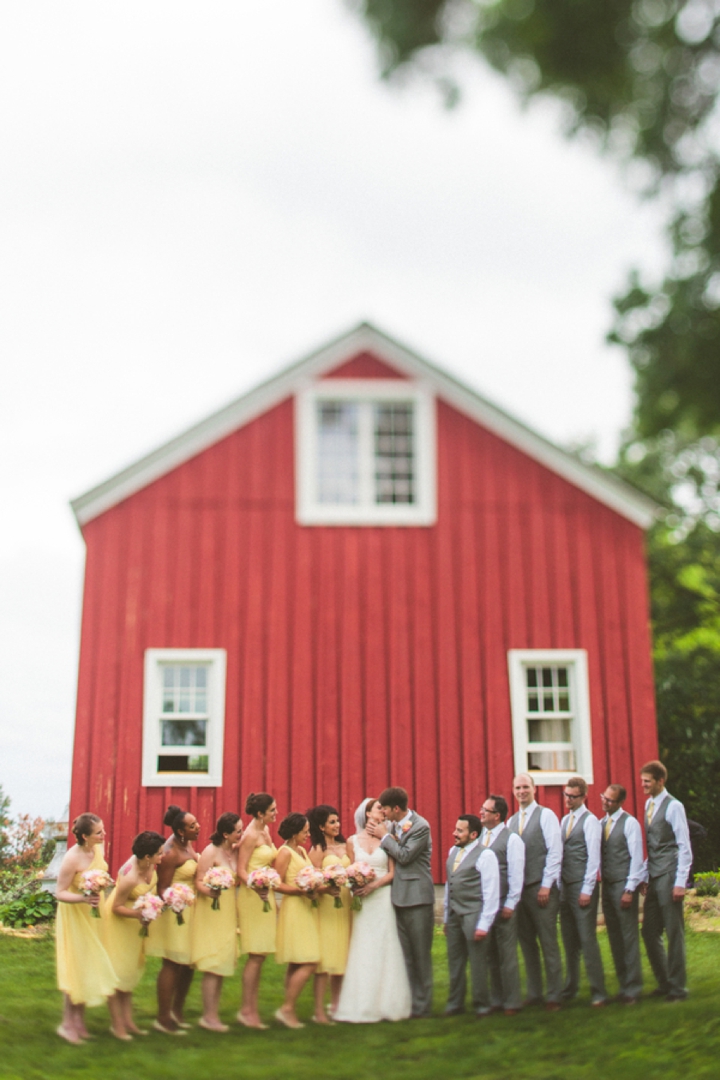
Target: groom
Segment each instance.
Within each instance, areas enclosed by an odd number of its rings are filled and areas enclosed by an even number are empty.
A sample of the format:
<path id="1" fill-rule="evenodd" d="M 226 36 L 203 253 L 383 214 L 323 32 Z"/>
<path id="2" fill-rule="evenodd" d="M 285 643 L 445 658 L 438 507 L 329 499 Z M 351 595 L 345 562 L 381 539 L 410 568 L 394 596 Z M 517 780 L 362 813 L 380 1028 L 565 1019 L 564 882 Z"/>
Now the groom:
<path id="1" fill-rule="evenodd" d="M 431 954 L 434 922 L 434 887 L 430 867 L 432 844 L 429 823 L 408 807 L 408 794 L 402 787 L 390 787 L 381 793 L 378 799 L 390 831 L 386 833 L 381 825 L 373 826 L 373 835 L 381 838 L 381 846 L 396 863 L 391 889 L 392 902 L 395 909 L 398 932 L 403 952 L 412 994 L 412 1019 L 431 1016 L 433 981 Z"/>

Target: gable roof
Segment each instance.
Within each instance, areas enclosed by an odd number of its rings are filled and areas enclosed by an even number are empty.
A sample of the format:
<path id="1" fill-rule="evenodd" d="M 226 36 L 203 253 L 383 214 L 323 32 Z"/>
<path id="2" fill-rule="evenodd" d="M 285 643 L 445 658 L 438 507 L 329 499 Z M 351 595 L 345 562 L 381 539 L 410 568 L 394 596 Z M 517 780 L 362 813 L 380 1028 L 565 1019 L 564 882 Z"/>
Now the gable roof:
<path id="1" fill-rule="evenodd" d="M 450 375 L 368 323 L 363 323 L 305 357 L 71 502 L 79 526 L 83 525 L 177 467 L 306 386 L 309 382 L 331 372 L 345 361 L 362 352 L 374 353 L 409 378 L 423 381 L 438 396 L 538 462 L 641 527 L 648 528 L 654 519 L 658 507 L 651 499 L 607 472 L 589 465 L 551 443 Z"/>

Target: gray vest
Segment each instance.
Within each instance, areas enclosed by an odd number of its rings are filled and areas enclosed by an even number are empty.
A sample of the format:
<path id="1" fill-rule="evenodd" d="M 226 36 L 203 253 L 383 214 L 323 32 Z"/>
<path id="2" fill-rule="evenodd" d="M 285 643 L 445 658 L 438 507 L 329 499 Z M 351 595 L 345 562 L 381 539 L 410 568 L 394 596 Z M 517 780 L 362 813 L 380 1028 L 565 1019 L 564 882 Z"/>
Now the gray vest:
<path id="1" fill-rule="evenodd" d="M 566 884 L 576 883 L 584 880 L 588 859 L 588 852 L 584 829 L 586 815 L 584 813 L 581 818 L 574 821 L 572 830 L 568 838 L 566 834 L 567 824 L 562 831 L 563 849 L 562 882 Z"/>
<path id="2" fill-rule="evenodd" d="M 547 854 L 548 850 L 540 824 L 540 818 L 542 809 L 538 804 L 526 824 L 521 837 L 526 847 L 524 886 L 540 883 L 544 873 Z M 520 811 L 510 819 L 508 826 L 509 830 L 519 835 Z"/>
<path id="3" fill-rule="evenodd" d="M 647 825 L 647 812 L 645 816 L 648 862 L 648 874 L 650 878 L 658 877 L 667 873 L 676 874 L 678 862 L 678 846 L 674 831 L 666 817 L 667 809 L 673 799 L 669 794 L 655 810 L 651 824 Z"/>
<path id="4" fill-rule="evenodd" d="M 452 848 L 448 857 L 447 863 L 448 907 L 458 915 L 479 914 L 482 910 L 481 878 L 476 866 L 481 850 L 479 844 L 470 854 L 466 855 L 456 871 L 452 871 L 457 852 L 456 848 Z"/>
<path id="5" fill-rule="evenodd" d="M 510 834 L 508 828 L 503 828 L 492 841 L 488 848 L 496 855 L 498 863 L 500 882 L 500 907 L 502 908 L 507 897 L 509 888 L 508 877 L 508 864 L 507 849 Z"/>
<path id="6" fill-rule="evenodd" d="M 625 832 L 625 827 L 628 815 L 624 810 L 614 823 L 609 838 L 605 839 L 605 824 L 602 824 L 603 834 L 601 843 L 602 863 L 602 876 L 604 881 L 611 883 L 627 880 L 629 872 L 631 860 L 627 838 Z"/>

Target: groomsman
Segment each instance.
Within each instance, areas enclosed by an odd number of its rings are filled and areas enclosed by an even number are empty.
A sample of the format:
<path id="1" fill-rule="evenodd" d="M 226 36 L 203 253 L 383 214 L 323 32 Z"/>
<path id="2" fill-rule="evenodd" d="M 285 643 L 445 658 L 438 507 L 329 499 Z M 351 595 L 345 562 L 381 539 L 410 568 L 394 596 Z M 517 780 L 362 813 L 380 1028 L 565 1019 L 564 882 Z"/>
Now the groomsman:
<path id="1" fill-rule="evenodd" d="M 562 843 L 558 818 L 549 808 L 539 806 L 535 800 L 535 786 L 532 777 L 525 772 L 514 777 L 513 792 L 521 809 L 508 821 L 508 828 L 522 838 L 526 851 L 524 885 L 517 911 L 518 935 L 525 962 L 527 981 L 527 994 L 526 1005 L 539 1004 L 543 999 L 543 984 L 540 953 L 542 949 L 546 982 L 546 1010 L 551 1011 L 559 1010 L 562 990 L 562 964 L 557 935 L 557 922 L 559 903 L 558 885 L 562 859 Z"/>
<path id="2" fill-rule="evenodd" d="M 617 784 L 610 784 L 600 797 L 605 813 L 600 823 L 602 831 L 601 864 L 602 868 L 602 907 L 612 955 L 620 989 L 619 1000 L 628 1005 L 635 1004 L 642 990 L 642 979 L 639 934 L 639 887 L 646 879 L 641 828 L 637 820 L 623 809 L 627 789 Z"/>
<path id="3" fill-rule="evenodd" d="M 571 1000 L 577 995 L 579 986 L 580 958 L 582 953 L 590 985 L 592 1006 L 601 1007 L 607 1002 L 603 966 L 597 938 L 597 916 L 599 896 L 599 878 L 602 832 L 599 821 L 586 807 L 587 783 L 581 776 L 570 777 L 565 786 L 564 795 L 567 812 L 560 823 L 563 843 L 562 884 L 560 903 L 560 926 L 566 957 L 567 976 L 562 996 L 564 1000 Z"/>
<path id="4" fill-rule="evenodd" d="M 445 1015 L 456 1015 L 465 1012 L 466 966 L 469 960 L 473 1009 L 478 1019 L 491 1013 L 488 985 L 488 936 L 499 908 L 500 878 L 498 860 L 491 848 L 479 845 L 482 823 L 476 815 L 469 814 L 458 817 L 454 833 L 454 845 L 449 851 L 446 868 L 447 874 L 444 901 L 444 930 L 446 938 L 449 974 L 449 992 Z"/>
<path id="5" fill-rule="evenodd" d="M 500 907 L 489 934 L 488 945 L 488 958 L 491 980 L 491 1005 L 494 1010 L 502 1008 L 506 1015 L 515 1015 L 522 1006 L 522 998 L 517 946 L 517 908 L 522 892 L 525 863 L 525 845 L 517 834 L 509 831 L 506 825 L 508 804 L 502 795 L 489 795 L 479 811 L 483 827 L 479 845 L 493 852 L 498 862 L 500 881 Z"/>
<path id="6" fill-rule="evenodd" d="M 683 805 L 665 790 L 667 771 L 661 761 L 652 761 L 641 768 L 641 781 L 644 794 L 648 796 L 645 808 L 645 819 L 647 850 L 647 884 L 640 887 L 645 894 L 642 936 L 658 987 L 654 993 L 672 1002 L 687 998 L 683 904 L 692 858 L 686 814 Z M 662 940 L 663 929 L 667 936 L 667 955 Z"/>

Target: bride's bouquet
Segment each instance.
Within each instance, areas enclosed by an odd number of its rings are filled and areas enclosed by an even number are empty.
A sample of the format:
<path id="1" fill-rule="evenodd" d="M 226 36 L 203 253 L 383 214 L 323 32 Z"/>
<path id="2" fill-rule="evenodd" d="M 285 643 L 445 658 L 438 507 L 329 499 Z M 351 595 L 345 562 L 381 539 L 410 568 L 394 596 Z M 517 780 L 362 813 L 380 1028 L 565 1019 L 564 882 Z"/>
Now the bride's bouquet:
<path id="1" fill-rule="evenodd" d="M 165 906 L 169 908 L 175 913 L 178 925 L 184 925 L 183 911 L 195 904 L 195 893 L 190 887 L 181 883 L 169 886 L 165 891 L 163 897 Z"/>
<path id="2" fill-rule="evenodd" d="M 361 910 L 362 904 L 360 897 L 356 895 L 356 891 L 364 887 L 376 879 L 376 872 L 372 866 L 365 862 L 360 862 L 356 862 L 347 868 L 346 873 L 353 895 L 352 910 L 357 911 Z"/>
<path id="3" fill-rule="evenodd" d="M 325 883 L 333 887 L 341 888 L 348 885 L 348 880 L 347 874 L 342 864 L 334 864 L 326 868 L 323 872 L 323 876 Z M 334 896 L 334 908 L 342 908 L 342 900 L 340 894 Z"/>
<path id="4" fill-rule="evenodd" d="M 207 871 L 202 880 L 202 884 L 206 887 L 213 890 L 221 891 L 229 889 L 233 887 L 235 883 L 235 877 L 229 869 L 217 866 L 213 866 Z M 220 906 L 220 899 L 219 895 L 214 895 L 212 901 L 211 910 L 219 910 Z"/>
<path id="5" fill-rule="evenodd" d="M 142 926 L 138 935 L 142 937 L 148 936 L 149 928 L 148 924 L 153 921 L 161 914 L 165 907 L 164 901 L 157 895 L 150 893 L 145 893 L 136 899 L 132 909 L 141 911 Z"/>
<path id="6" fill-rule="evenodd" d="M 268 890 L 273 889 L 280 883 L 280 876 L 275 870 L 270 867 L 260 867 L 248 873 L 247 886 L 257 892 L 263 900 L 263 912 L 269 912 L 272 910 L 267 895 Z"/>
<path id="7" fill-rule="evenodd" d="M 309 896 L 312 900 L 312 906 L 317 908 L 318 904 L 317 898 L 315 894 L 318 889 L 325 885 L 325 877 L 323 871 L 317 869 L 311 866 L 308 866 L 299 871 L 295 879 L 295 885 Z"/>
<path id="8" fill-rule="evenodd" d="M 82 873 L 82 886 L 81 891 L 84 896 L 98 896 L 115 883 L 107 871 L 100 869 L 90 869 Z M 100 918 L 100 911 L 98 906 L 92 906 L 91 913 L 94 918 Z"/>

